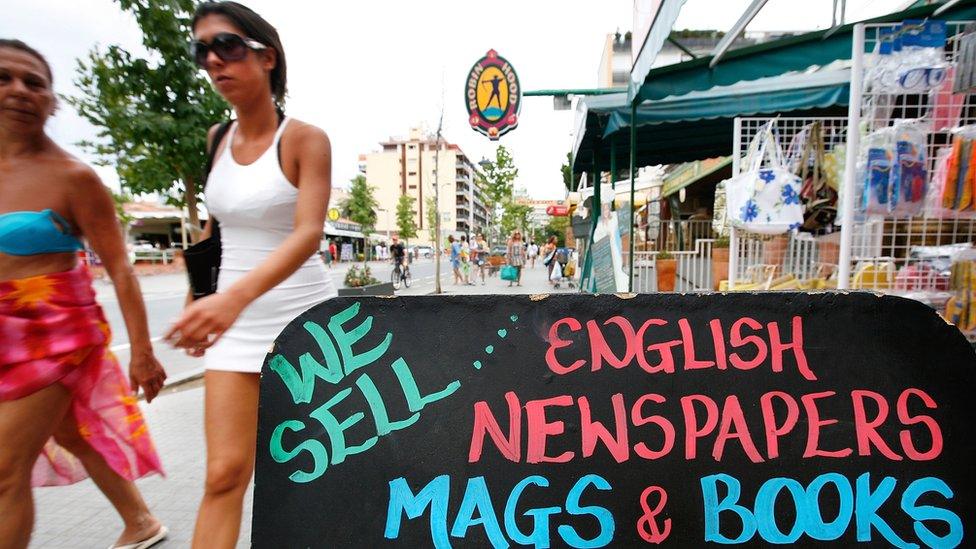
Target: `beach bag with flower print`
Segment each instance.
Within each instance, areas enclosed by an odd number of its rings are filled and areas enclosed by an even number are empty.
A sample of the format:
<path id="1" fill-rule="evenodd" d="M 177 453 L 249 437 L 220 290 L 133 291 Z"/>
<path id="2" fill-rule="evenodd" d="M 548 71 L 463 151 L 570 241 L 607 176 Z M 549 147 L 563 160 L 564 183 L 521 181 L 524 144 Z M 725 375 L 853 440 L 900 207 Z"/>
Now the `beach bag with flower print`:
<path id="1" fill-rule="evenodd" d="M 763 234 L 782 234 L 798 228 L 804 223 L 804 212 L 800 197 L 801 179 L 789 169 L 774 133 L 774 120 L 763 127 L 751 144 L 746 159 L 746 170 L 726 181 L 727 216 L 732 225 L 741 230 Z"/>

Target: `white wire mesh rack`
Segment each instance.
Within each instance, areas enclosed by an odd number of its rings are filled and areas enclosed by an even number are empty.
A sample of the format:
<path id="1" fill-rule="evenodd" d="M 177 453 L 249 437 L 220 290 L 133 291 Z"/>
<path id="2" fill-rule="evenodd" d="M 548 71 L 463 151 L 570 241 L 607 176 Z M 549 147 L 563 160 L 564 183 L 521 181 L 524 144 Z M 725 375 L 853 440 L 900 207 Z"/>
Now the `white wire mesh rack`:
<path id="1" fill-rule="evenodd" d="M 861 238 L 855 237 L 852 247 L 851 288 L 873 290 L 909 296 L 940 308 L 950 296 L 950 265 L 958 251 L 971 247 L 976 238 L 976 210 L 942 206 L 942 195 L 949 155 L 955 136 L 969 127 L 976 131 L 976 103 L 971 93 L 953 93 L 953 81 L 958 65 L 960 39 L 970 22 L 946 22 L 947 42 L 943 52 L 927 63 L 923 60 L 914 61 L 915 66 L 893 66 L 880 51 L 892 44 L 907 27 L 894 24 L 867 25 L 864 29 L 864 83 L 860 101 L 862 144 L 860 154 L 850 160 L 858 162 L 855 183 L 855 203 Z M 912 190 L 906 184 L 907 196 L 915 193 L 915 205 L 906 199 L 902 206 L 890 201 L 886 213 L 873 194 L 870 169 L 865 167 L 869 150 L 887 139 L 902 140 L 894 133 L 907 131 L 921 137 L 924 177 L 918 177 L 925 187 Z M 898 192 L 894 187 L 889 192 L 897 196 Z M 899 162 L 897 149 L 893 163 Z"/>
<path id="2" fill-rule="evenodd" d="M 784 289 L 798 289 L 804 286 L 823 286 L 811 283 L 812 279 L 829 279 L 837 270 L 840 235 L 839 230 L 827 235 L 814 237 L 809 234 L 796 232 L 771 237 L 736 230 L 736 254 L 734 279 L 736 287 L 771 289 L 780 287 Z M 807 139 L 814 124 L 820 124 L 825 156 L 829 161 L 828 176 L 834 179 L 836 186 L 841 181 L 846 153 L 847 117 L 804 118 L 794 117 L 746 117 L 737 119 L 735 126 L 738 133 L 734 142 L 738 145 L 736 167 L 740 171 L 746 170 L 758 147 L 760 135 L 769 124 L 775 142 L 782 150 L 784 159 L 794 172 L 798 169 Z M 761 160 L 761 168 L 769 165 L 771 156 L 767 155 Z"/>

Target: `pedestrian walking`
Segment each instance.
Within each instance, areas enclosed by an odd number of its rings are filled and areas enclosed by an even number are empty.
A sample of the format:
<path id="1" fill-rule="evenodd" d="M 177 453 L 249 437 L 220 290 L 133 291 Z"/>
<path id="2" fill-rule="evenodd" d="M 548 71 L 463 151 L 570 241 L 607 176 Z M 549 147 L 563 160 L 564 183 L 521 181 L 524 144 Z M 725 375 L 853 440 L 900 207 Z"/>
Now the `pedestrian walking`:
<path id="1" fill-rule="evenodd" d="M 166 376 L 151 346 L 144 302 L 130 263 L 112 197 L 93 170 L 58 146 L 45 132 L 45 125 L 57 107 L 49 63 L 35 50 L 18 40 L 0 40 L 0 281 L 0 413 L 0 547 L 27 548 L 33 528 L 32 486 L 68 485 L 90 476 L 120 515 L 125 527 L 113 546 L 147 547 L 165 538 L 167 530 L 149 510 L 133 480 L 163 471 L 133 391 L 142 389 L 148 403 L 158 395 Z M 114 286 L 132 346 L 127 376 L 110 350 L 111 330 L 97 301 L 87 266 L 77 261 L 83 238 L 99 256 Z"/>
<path id="2" fill-rule="evenodd" d="M 508 242 L 507 251 L 507 260 L 508 264 L 516 268 L 517 274 L 516 285 L 521 286 L 520 280 L 521 280 L 522 269 L 525 263 L 526 255 L 526 250 L 519 231 L 515 231 Z M 513 283 L 509 281 L 509 287 Z"/>
<path id="3" fill-rule="evenodd" d="M 332 265 L 332 255 L 330 249 L 331 245 L 329 240 L 323 240 L 320 251 L 320 255 L 323 261 L 327 267 L 331 269 Z"/>
<path id="4" fill-rule="evenodd" d="M 336 242 L 334 240 L 329 243 L 329 253 L 333 262 L 339 262 L 338 250 Z"/>
<path id="5" fill-rule="evenodd" d="M 543 263 L 547 268 L 547 280 L 550 285 L 555 286 L 555 282 L 551 280 L 551 274 L 556 263 L 555 260 L 555 256 L 557 245 L 557 240 L 556 236 L 550 236 L 547 241 L 542 250 Z"/>
<path id="6" fill-rule="evenodd" d="M 472 267 L 472 256 L 471 247 L 465 234 L 460 237 L 461 249 L 460 254 L 462 278 L 465 285 L 474 285 L 470 278 Z"/>
<path id="7" fill-rule="evenodd" d="M 461 284 L 463 277 L 462 277 L 460 260 L 461 246 L 459 242 L 455 241 L 453 235 L 449 235 L 448 238 L 449 245 L 450 261 L 454 276 L 454 284 L 456 285 Z"/>
<path id="8" fill-rule="evenodd" d="M 286 91 L 286 58 L 277 30 L 253 10 L 234 2 L 206 2 L 198 5 L 191 25 L 193 59 L 207 73 L 219 93 L 232 105 L 236 118 L 223 139 L 214 139 L 218 127 L 211 128 L 209 146 L 217 152 L 205 191 L 207 208 L 219 223 L 223 251 L 217 292 L 189 303 L 166 337 L 175 345 L 205 359 L 206 480 L 193 538 L 193 548 L 230 548 L 236 546 L 241 519 L 243 498 L 254 470 L 260 371 L 266 354 L 278 334 L 293 318 L 315 305 L 338 294 L 322 263 L 314 258 L 327 210 L 331 188 L 331 147 L 327 135 L 317 127 L 285 116 L 282 110 Z"/>
<path id="9" fill-rule="evenodd" d="M 530 241 L 530 242 L 527 248 L 527 257 L 530 264 L 530 268 L 535 269 L 535 262 L 539 252 L 539 247 L 534 241 Z"/>
<path id="10" fill-rule="evenodd" d="M 476 236 L 475 241 L 472 245 L 472 255 L 474 259 L 474 264 L 477 271 L 477 275 L 480 275 L 482 285 L 486 285 L 486 279 L 487 261 L 490 251 L 482 233 Z"/>

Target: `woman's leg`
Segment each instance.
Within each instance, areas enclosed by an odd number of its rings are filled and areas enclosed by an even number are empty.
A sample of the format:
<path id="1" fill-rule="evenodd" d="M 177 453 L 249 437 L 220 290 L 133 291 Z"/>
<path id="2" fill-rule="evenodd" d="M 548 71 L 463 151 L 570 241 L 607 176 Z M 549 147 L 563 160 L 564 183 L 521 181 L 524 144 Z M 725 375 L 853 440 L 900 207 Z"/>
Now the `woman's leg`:
<path id="1" fill-rule="evenodd" d="M 25 397 L 11 401 L 0 402 L 0 458 L 0 549 L 21 549 L 27 547 L 33 527 L 34 511 L 30 482 L 32 469 L 46 441 L 50 438 L 67 411 L 70 403 L 70 394 L 66 388 L 56 383 Z"/>
<path id="2" fill-rule="evenodd" d="M 121 476 L 113 470 L 99 453 L 80 435 L 78 426 L 72 414 L 67 413 L 54 434 L 57 443 L 79 459 L 94 482 L 111 503 L 124 522 L 124 529 L 114 545 L 128 545 L 144 540 L 158 533 L 162 526 L 161 522 L 152 514 L 142 497 L 135 483 Z"/>
<path id="3" fill-rule="evenodd" d="M 207 453 L 207 466 L 204 496 L 198 513 L 192 547 L 197 548 L 234 548 L 237 542 L 241 522 L 243 499 L 254 469 L 259 387 L 259 374 L 208 370 L 205 374 L 205 422 Z"/>
<path id="4" fill-rule="evenodd" d="M 517 285 L 521 286 L 521 277 L 523 266 L 518 266 L 516 267 L 517 273 Z"/>

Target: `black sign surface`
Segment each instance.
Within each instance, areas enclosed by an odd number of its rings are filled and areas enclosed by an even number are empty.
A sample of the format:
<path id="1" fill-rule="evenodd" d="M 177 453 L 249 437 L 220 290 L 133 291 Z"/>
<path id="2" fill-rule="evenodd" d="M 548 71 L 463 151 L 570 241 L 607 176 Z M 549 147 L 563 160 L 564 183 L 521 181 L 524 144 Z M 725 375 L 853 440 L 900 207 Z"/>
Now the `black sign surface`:
<path id="1" fill-rule="evenodd" d="M 281 334 L 262 374 L 252 541 L 255 547 L 549 547 L 770 545 L 940 547 L 973 546 L 976 533 L 976 397 L 976 355 L 958 331 L 926 307 L 913 301 L 867 294 L 779 294 L 572 296 L 336 298 L 301 315 Z"/>

